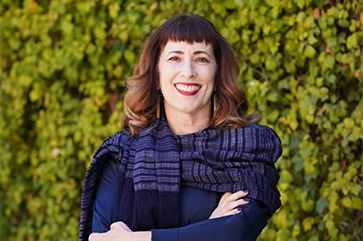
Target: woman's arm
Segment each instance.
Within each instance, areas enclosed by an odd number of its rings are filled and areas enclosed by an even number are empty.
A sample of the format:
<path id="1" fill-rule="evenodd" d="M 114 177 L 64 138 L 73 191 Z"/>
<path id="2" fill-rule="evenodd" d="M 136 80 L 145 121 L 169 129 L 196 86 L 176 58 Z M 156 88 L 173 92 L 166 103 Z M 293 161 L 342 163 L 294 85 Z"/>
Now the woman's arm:
<path id="1" fill-rule="evenodd" d="M 227 236 L 229 241 L 240 240 L 242 236 L 244 240 L 255 240 L 265 226 L 268 218 L 268 208 L 263 204 L 252 199 L 247 206 L 248 201 L 243 199 L 247 194 L 247 192 L 226 193 L 222 197 L 219 203 L 208 220 L 203 221 L 177 228 L 169 229 L 162 229 L 143 232 L 132 232 L 123 222 L 116 222 L 118 219 L 117 191 L 118 193 L 117 180 L 118 163 L 111 159 L 105 164 L 102 174 L 95 202 L 93 206 L 93 219 L 92 230 L 93 234 L 90 237 L 89 241 L 97 241 L 118 240 L 122 237 L 122 241 L 132 240 L 149 241 L 191 241 L 195 240 L 200 241 L 208 240 L 225 241 Z M 239 209 L 235 207 L 242 207 L 243 210 Z"/>
<path id="2" fill-rule="evenodd" d="M 138 232 L 134 232 L 128 228 L 128 226 L 122 222 L 117 222 L 118 218 L 118 205 L 117 200 L 118 188 L 116 184 L 118 177 L 118 169 L 119 163 L 111 157 L 104 165 L 100 182 L 97 189 L 96 199 L 93 206 L 92 233 L 89 237 L 89 241 L 115 241 L 119 240 L 126 241 L 151 241 L 151 231 Z"/>
<path id="3" fill-rule="evenodd" d="M 116 184 L 117 182 L 118 169 L 119 163 L 114 159 L 110 157 L 105 163 L 103 168 L 101 178 L 97 190 L 96 198 L 93 207 L 92 228 L 92 232 L 106 232 L 110 230 L 110 224 L 118 221 L 118 205 L 117 200 L 118 188 Z"/>
<path id="4" fill-rule="evenodd" d="M 269 210 L 265 205 L 255 200 L 251 200 L 251 203 L 243 208 L 243 211 L 236 215 L 227 216 L 219 218 L 211 219 L 185 226 L 180 228 L 166 229 L 157 229 L 150 231 L 133 232 L 122 222 L 116 222 L 111 225 L 111 230 L 105 233 L 92 233 L 89 239 L 91 241 L 151 241 L 211 241 L 222 241 L 226 240 L 233 241 L 255 241 L 267 223 Z"/>
<path id="5" fill-rule="evenodd" d="M 249 204 L 245 206 L 239 214 L 212 219 L 207 220 L 185 226 L 180 228 L 156 230 L 152 230 L 152 241 L 207 241 L 211 240 L 216 241 L 222 241 L 226 240 L 231 241 L 255 241 L 267 223 L 269 212 L 268 207 L 260 202 L 252 199 Z"/>

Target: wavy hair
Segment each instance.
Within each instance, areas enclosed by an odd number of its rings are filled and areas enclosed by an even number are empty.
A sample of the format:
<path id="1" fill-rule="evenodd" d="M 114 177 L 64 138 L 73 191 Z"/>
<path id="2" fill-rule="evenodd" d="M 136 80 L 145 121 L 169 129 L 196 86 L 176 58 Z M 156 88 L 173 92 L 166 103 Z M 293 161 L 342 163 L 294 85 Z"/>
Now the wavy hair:
<path id="1" fill-rule="evenodd" d="M 198 15 L 193 14 L 187 15 L 182 14 L 174 17 L 167 21 L 151 34 L 145 44 L 138 63 L 133 72 L 133 76 L 129 77 L 126 84 L 127 90 L 124 101 L 125 116 L 123 120 L 122 127 L 132 133 L 138 135 L 141 129 L 149 125 L 151 120 L 156 119 L 156 113 L 158 108 L 163 105 L 163 98 L 161 93 L 157 88 L 159 79 L 158 66 L 159 56 L 168 41 L 184 41 L 189 43 L 200 42 L 211 44 L 217 64 L 217 69 L 215 79 L 215 88 L 212 109 L 212 117 L 210 121 L 210 127 L 214 129 L 224 129 L 245 127 L 252 123 L 258 123 L 261 118 L 257 113 L 251 115 L 247 115 L 248 107 L 248 103 L 245 92 L 237 82 L 239 70 L 234 54 L 231 47 L 228 43 L 215 28 L 213 24 L 206 19 Z"/>

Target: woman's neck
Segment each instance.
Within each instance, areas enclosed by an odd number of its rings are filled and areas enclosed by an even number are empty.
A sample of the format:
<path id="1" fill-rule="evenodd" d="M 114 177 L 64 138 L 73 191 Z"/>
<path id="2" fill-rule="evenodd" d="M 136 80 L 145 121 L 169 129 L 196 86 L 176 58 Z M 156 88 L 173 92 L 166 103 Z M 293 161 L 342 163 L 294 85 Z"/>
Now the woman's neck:
<path id="1" fill-rule="evenodd" d="M 210 126 L 210 115 L 190 115 L 186 113 L 187 114 L 179 115 L 174 115 L 171 113 L 167 114 L 169 113 L 165 112 L 168 125 L 173 134 L 178 135 L 184 135 L 193 133 L 201 131 Z"/>

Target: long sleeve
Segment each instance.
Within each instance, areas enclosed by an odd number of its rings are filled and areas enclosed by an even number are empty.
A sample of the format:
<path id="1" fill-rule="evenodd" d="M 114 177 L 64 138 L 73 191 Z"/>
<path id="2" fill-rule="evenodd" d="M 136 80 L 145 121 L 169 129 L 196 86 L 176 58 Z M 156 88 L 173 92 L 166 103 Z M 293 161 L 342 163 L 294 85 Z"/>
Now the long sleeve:
<path id="1" fill-rule="evenodd" d="M 242 212 L 236 215 L 202 221 L 196 223 L 181 227 L 180 228 L 152 230 L 152 241 L 207 241 L 211 240 L 216 241 L 222 241 L 226 240 L 231 241 L 255 241 L 267 223 L 269 210 L 265 205 L 257 201 L 252 200 L 249 204 L 245 206 Z"/>
<path id="2" fill-rule="evenodd" d="M 110 230 L 110 225 L 114 222 L 118 221 L 118 214 L 117 193 L 118 195 L 117 178 L 118 164 L 115 159 L 110 158 L 105 164 L 102 173 L 100 182 L 97 190 L 96 199 L 93 206 L 92 232 L 106 232 Z"/>

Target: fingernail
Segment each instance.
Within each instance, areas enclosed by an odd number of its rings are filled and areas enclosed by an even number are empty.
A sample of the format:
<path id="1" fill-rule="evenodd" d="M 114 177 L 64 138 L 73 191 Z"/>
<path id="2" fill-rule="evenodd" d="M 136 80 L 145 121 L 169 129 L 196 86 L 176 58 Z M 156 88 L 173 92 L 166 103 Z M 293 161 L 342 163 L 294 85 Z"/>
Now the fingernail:
<path id="1" fill-rule="evenodd" d="M 248 193 L 250 191 L 248 190 L 243 190 L 244 193 Z"/>
<path id="2" fill-rule="evenodd" d="M 244 207 L 243 206 L 239 206 L 238 205 L 237 210 L 242 211 L 243 211 Z"/>
<path id="3" fill-rule="evenodd" d="M 248 202 L 252 199 L 248 198 L 244 198 L 242 199 L 246 202 Z"/>

